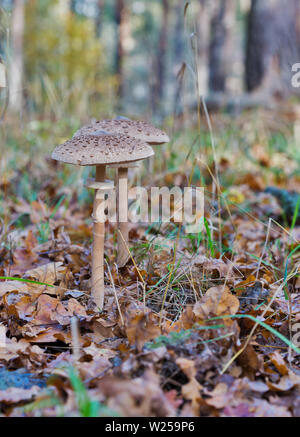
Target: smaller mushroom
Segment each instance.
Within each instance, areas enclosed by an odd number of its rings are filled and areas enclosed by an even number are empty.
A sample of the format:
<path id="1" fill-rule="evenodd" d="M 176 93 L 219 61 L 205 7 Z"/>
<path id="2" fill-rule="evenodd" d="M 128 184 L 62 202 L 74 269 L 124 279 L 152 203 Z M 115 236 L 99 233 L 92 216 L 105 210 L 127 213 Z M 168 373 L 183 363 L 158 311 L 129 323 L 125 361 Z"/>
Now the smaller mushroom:
<path id="1" fill-rule="evenodd" d="M 104 131 L 115 135 L 120 134 L 128 135 L 138 141 L 142 141 L 152 146 L 169 142 L 169 138 L 166 133 L 148 123 L 141 121 L 134 121 L 120 116 L 114 119 L 98 121 L 79 129 L 74 135 L 74 137 L 84 134 L 93 134 Z M 123 188 L 128 185 L 128 169 L 133 166 L 126 163 L 124 164 L 116 164 L 112 165 L 116 168 L 116 186 L 118 205 L 117 211 L 118 229 L 118 252 L 117 263 L 119 267 L 125 266 L 129 258 L 128 248 L 129 234 L 129 230 L 128 221 L 126 220 L 128 208 L 128 193 L 126 194 Z"/>
<path id="2" fill-rule="evenodd" d="M 52 154 L 53 159 L 67 163 L 78 165 L 87 166 L 91 165 L 96 166 L 96 179 L 88 186 L 95 189 L 94 205 L 93 210 L 93 219 L 94 223 L 93 234 L 92 261 L 92 297 L 95 304 L 102 310 L 104 301 L 104 243 L 105 225 L 104 202 L 105 194 L 108 190 L 113 189 L 113 183 L 105 181 L 106 166 L 110 164 L 122 164 L 134 162 L 152 156 L 154 153 L 151 146 L 126 135 L 107 135 L 106 133 L 99 135 L 86 135 L 76 136 L 61 145 L 56 147 Z"/>

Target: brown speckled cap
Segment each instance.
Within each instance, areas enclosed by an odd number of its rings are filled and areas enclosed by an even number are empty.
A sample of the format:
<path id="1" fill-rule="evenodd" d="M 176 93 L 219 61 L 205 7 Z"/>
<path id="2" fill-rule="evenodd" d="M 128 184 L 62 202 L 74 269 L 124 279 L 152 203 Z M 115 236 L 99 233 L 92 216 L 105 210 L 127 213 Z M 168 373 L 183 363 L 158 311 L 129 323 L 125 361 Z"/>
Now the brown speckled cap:
<path id="1" fill-rule="evenodd" d="M 74 137 L 85 134 L 91 134 L 95 135 L 104 131 L 108 132 L 112 134 L 124 134 L 152 145 L 157 145 L 169 142 L 169 138 L 167 134 L 159 129 L 155 127 L 150 124 L 143 121 L 135 121 L 123 118 L 115 118 L 117 119 L 108 120 L 96 121 L 90 125 L 84 126 L 75 133 Z"/>
<path id="2" fill-rule="evenodd" d="M 61 145 L 56 147 L 52 154 L 52 159 L 66 163 L 81 165 L 85 166 L 90 165 L 106 165 L 110 164 L 132 162 L 147 158 L 154 155 L 152 147 L 147 144 L 126 135 L 87 135 L 75 136 Z"/>

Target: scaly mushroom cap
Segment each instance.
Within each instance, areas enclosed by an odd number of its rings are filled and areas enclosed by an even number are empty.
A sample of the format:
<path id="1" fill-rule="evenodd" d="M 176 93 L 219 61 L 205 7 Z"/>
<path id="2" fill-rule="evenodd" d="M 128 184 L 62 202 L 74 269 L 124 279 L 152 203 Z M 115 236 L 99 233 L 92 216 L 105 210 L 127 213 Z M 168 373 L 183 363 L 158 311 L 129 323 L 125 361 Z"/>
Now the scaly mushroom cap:
<path id="1" fill-rule="evenodd" d="M 136 161 L 144 159 L 154 155 L 152 147 L 145 143 L 127 135 L 85 135 L 77 136 L 56 147 L 52 154 L 52 159 L 66 163 L 75 164 L 84 166 L 91 165 L 103 165 L 119 163 L 124 163 Z"/>
<path id="2" fill-rule="evenodd" d="M 167 134 L 159 129 L 155 127 L 150 124 L 143 121 L 135 121 L 123 118 L 115 118 L 117 119 L 97 121 L 89 125 L 84 126 L 77 131 L 74 136 L 90 134 L 95 135 L 102 131 L 106 131 L 112 134 L 124 134 L 152 145 L 157 145 L 169 142 L 169 138 Z"/>

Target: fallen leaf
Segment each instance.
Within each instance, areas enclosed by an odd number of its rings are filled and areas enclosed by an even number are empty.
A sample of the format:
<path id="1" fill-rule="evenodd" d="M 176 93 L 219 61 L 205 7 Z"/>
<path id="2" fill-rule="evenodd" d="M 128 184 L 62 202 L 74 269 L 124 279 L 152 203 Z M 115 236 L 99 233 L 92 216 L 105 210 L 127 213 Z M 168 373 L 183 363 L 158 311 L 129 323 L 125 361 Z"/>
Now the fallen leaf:
<path id="1" fill-rule="evenodd" d="M 239 308 L 239 301 L 236 296 L 232 295 L 232 294 L 227 286 L 220 285 L 220 286 L 210 288 L 200 300 L 194 305 L 193 312 L 197 318 L 202 320 L 206 320 L 211 317 L 216 316 L 231 315 L 235 315 Z"/>
<path id="2" fill-rule="evenodd" d="M 9 387 L 8 389 L 4 390 L 0 390 L 0 402 L 8 403 L 9 404 L 14 404 L 18 403 L 22 401 L 28 401 L 34 398 L 41 390 L 41 388 L 37 386 L 34 386 L 29 389 L 25 389 L 14 387 Z"/>

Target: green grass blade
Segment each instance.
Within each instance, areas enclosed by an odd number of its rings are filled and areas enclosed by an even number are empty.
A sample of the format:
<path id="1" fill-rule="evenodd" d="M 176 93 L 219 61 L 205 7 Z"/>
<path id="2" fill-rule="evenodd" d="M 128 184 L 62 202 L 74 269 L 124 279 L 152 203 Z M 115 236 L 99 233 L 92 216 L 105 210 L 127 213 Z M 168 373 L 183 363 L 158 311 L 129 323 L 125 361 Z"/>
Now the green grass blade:
<path id="1" fill-rule="evenodd" d="M 35 284 L 38 285 L 42 285 L 50 287 L 54 287 L 56 286 L 47 283 L 36 281 L 31 280 L 27 279 L 11 277 L 9 277 L 3 276 L 5 277 L 0 277 L 0 280 L 9 280 L 22 282 Z"/>
<path id="2" fill-rule="evenodd" d="M 211 255 L 214 259 L 215 254 L 213 241 L 211 235 L 211 231 L 210 231 L 208 222 L 206 218 L 204 216 L 204 223 L 208 237 L 208 242 L 211 253 Z"/>
<path id="3" fill-rule="evenodd" d="M 296 205 L 294 212 L 293 218 L 291 226 L 291 232 L 295 227 L 298 216 L 300 208 L 300 196 L 299 194 Z"/>
<path id="4" fill-rule="evenodd" d="M 58 209 L 61 205 L 65 199 L 66 197 L 66 195 L 62 195 L 55 206 L 52 213 L 51 214 L 49 218 L 52 219 L 53 219 Z"/>
<path id="5" fill-rule="evenodd" d="M 293 344 L 292 342 L 279 332 L 265 323 L 251 315 L 244 315 L 238 314 L 236 315 L 230 315 L 220 316 L 209 319 L 207 320 L 210 321 L 223 319 L 234 318 L 241 318 L 239 319 L 247 318 L 258 324 L 276 336 L 291 348 L 298 354 L 300 355 L 300 349 Z M 276 347 L 275 345 L 274 348 Z"/>
<path id="6" fill-rule="evenodd" d="M 295 252 L 296 252 L 300 249 L 300 245 L 299 245 L 291 251 L 287 257 L 285 265 L 284 278 L 284 283 L 286 284 L 288 276 L 288 264 L 289 260 Z M 286 290 L 284 291 L 285 295 L 285 299 L 288 300 L 288 295 Z"/>

